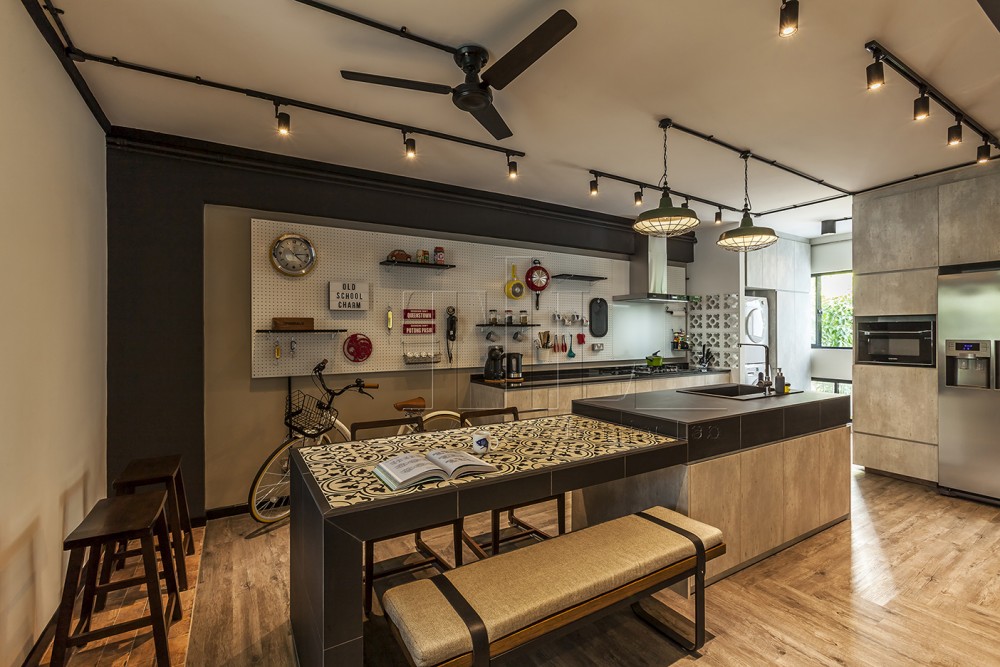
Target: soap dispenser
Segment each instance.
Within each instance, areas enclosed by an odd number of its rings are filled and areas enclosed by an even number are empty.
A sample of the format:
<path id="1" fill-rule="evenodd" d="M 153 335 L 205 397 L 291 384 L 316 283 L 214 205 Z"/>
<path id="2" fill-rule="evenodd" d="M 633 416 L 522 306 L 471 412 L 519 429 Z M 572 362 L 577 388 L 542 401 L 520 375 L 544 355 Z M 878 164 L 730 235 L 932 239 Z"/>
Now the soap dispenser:
<path id="1" fill-rule="evenodd" d="M 777 370 L 776 375 L 774 381 L 774 387 L 775 393 L 780 395 L 785 393 L 786 388 L 786 384 L 782 369 L 779 367 Z"/>

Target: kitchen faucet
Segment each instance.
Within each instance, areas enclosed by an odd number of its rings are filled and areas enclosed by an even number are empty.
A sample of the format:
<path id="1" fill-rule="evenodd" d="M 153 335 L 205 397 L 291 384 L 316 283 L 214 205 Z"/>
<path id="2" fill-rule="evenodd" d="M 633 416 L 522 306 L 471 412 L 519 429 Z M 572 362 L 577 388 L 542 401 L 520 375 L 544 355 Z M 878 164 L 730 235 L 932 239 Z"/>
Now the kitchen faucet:
<path id="1" fill-rule="evenodd" d="M 764 344 L 742 343 L 738 343 L 737 347 L 749 346 L 762 347 L 765 352 L 765 371 L 763 377 L 758 380 L 757 386 L 763 388 L 765 394 L 769 393 L 772 383 L 770 375 L 770 362 L 769 347 Z"/>

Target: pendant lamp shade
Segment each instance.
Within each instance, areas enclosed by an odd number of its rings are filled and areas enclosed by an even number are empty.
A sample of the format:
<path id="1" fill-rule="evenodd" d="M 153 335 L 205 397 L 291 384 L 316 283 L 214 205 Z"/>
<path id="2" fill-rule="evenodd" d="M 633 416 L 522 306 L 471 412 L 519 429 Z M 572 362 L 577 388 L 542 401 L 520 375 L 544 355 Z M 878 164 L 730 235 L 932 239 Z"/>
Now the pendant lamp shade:
<path id="1" fill-rule="evenodd" d="M 650 236 L 663 237 L 671 237 L 687 233 L 698 226 L 700 222 L 695 212 L 690 208 L 674 206 L 668 193 L 664 192 L 656 208 L 645 211 L 638 216 L 633 226 L 634 231 Z"/>
<path id="2" fill-rule="evenodd" d="M 779 239 L 773 229 L 754 225 L 748 210 L 745 209 L 739 227 L 721 234 L 717 244 L 724 249 L 736 252 L 747 252 L 759 250 L 774 244 Z"/>

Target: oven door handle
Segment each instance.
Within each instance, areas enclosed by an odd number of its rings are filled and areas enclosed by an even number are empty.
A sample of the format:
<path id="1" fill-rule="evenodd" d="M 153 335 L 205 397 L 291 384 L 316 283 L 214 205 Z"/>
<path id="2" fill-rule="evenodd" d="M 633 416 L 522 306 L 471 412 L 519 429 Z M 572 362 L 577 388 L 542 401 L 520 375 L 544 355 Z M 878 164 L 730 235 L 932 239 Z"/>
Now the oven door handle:
<path id="1" fill-rule="evenodd" d="M 929 329 L 925 330 L 905 331 L 880 331 L 860 330 L 860 333 L 866 335 L 907 335 L 909 334 L 916 335 L 928 333 L 932 333 L 933 329 Z"/>

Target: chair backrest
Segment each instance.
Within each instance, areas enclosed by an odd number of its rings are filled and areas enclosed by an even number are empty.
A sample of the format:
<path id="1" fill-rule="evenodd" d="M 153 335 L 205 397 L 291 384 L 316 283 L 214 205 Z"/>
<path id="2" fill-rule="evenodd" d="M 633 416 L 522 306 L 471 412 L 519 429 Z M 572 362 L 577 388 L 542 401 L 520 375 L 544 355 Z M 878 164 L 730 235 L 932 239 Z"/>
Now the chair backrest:
<path id="1" fill-rule="evenodd" d="M 419 416 L 409 416 L 398 418 L 381 420 L 354 422 L 351 426 L 351 441 L 357 440 L 357 435 L 359 431 L 379 429 L 392 427 L 411 426 L 414 432 L 424 432 L 423 419 Z"/>
<path id="2" fill-rule="evenodd" d="M 473 420 L 478 420 L 496 416 L 505 416 L 510 415 L 513 421 L 519 421 L 519 415 L 517 407 L 511 405 L 511 407 L 491 409 L 471 410 L 460 412 L 460 423 L 464 426 L 466 425 L 471 426 L 475 425 Z"/>

